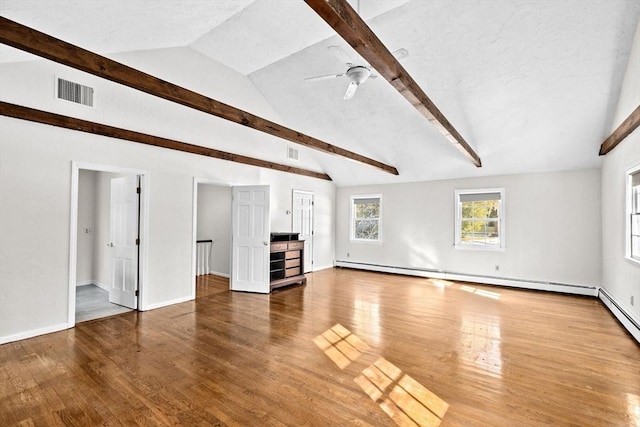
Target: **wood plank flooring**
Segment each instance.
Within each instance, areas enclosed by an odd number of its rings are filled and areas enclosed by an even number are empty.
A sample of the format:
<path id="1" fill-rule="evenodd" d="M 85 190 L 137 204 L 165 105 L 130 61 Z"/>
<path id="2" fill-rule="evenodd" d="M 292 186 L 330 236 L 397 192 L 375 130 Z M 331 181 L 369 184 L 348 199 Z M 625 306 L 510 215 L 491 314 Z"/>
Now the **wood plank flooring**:
<path id="1" fill-rule="evenodd" d="M 226 279 L 207 276 L 197 279 L 197 300 L 147 312 L 133 312 L 78 325 L 73 329 L 0 346 L 0 426 L 110 425 L 357 426 L 427 425 L 432 426 L 640 426 L 640 348 L 597 299 L 341 269 L 330 269 L 307 275 L 307 286 L 295 286 L 264 295 L 229 292 Z"/>

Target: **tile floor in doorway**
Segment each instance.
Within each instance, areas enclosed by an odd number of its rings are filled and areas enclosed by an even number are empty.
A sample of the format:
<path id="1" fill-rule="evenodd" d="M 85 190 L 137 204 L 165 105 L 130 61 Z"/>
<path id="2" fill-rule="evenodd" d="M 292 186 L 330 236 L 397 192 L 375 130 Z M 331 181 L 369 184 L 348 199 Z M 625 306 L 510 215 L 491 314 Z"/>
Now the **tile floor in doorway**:
<path id="1" fill-rule="evenodd" d="M 85 285 L 76 288 L 76 323 L 114 315 L 124 313 L 132 310 L 126 307 L 108 302 L 108 292 L 94 285 Z"/>

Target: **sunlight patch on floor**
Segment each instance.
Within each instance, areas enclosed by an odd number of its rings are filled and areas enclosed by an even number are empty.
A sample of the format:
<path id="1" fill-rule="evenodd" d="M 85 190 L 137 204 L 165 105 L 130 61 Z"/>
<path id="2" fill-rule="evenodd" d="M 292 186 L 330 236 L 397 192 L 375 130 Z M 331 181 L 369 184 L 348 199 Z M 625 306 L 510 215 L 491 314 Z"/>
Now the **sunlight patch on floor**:
<path id="1" fill-rule="evenodd" d="M 360 372 L 354 381 L 396 424 L 402 427 L 417 426 L 438 427 L 448 409 L 449 405 L 435 394 L 383 357 L 379 358 Z M 370 349 L 369 345 L 342 325 L 337 324 L 312 339 L 317 347 L 325 353 L 342 371 L 364 353 Z"/>
<path id="2" fill-rule="evenodd" d="M 373 401 L 378 402 L 383 411 L 400 426 L 439 426 L 449 406 L 446 402 L 408 375 L 403 373 L 400 369 L 385 359 L 381 357 L 365 369 L 354 380 Z"/>
<path id="3" fill-rule="evenodd" d="M 500 294 L 496 292 L 493 292 L 475 288 L 475 287 L 467 285 L 460 285 L 460 290 L 471 293 L 481 296 L 497 300 L 501 299 L 500 298 Z"/>
<path id="4" fill-rule="evenodd" d="M 363 352 L 367 351 L 370 347 L 362 340 L 340 324 L 336 324 L 331 328 L 314 338 L 313 341 L 340 369 L 343 369 L 361 356 Z"/>

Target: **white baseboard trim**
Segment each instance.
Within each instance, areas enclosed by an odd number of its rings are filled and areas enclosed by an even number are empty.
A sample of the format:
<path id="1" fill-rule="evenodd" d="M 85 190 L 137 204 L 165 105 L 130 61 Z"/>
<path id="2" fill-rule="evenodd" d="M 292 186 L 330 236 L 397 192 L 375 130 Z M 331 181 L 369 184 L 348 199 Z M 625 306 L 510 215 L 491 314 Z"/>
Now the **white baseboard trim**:
<path id="1" fill-rule="evenodd" d="M 315 272 L 323 270 L 328 269 L 334 268 L 334 265 L 330 264 L 331 265 L 319 266 L 314 266 L 312 271 L 310 272 Z"/>
<path id="2" fill-rule="evenodd" d="M 227 278 L 230 278 L 230 274 L 226 273 L 217 272 L 213 271 L 210 271 L 208 274 L 214 275 Z"/>
<path id="3" fill-rule="evenodd" d="M 16 334 L 5 336 L 0 337 L 0 345 L 7 343 L 21 340 L 55 332 L 61 331 L 69 328 L 69 325 L 66 323 L 59 324 L 50 326 L 43 328 L 26 331 L 21 332 Z"/>
<path id="4" fill-rule="evenodd" d="M 504 286 L 535 290 L 540 290 L 598 297 L 598 287 L 586 285 L 578 285 L 518 279 L 474 275 L 433 270 L 389 266 L 343 261 L 335 261 L 336 267 L 341 267 L 388 273 L 407 275 L 420 277 L 471 282 L 475 283 L 493 285 Z"/>
<path id="5" fill-rule="evenodd" d="M 627 311 L 617 302 L 613 296 L 604 289 L 600 288 L 598 297 L 601 301 L 609 310 L 629 333 L 633 336 L 638 343 L 640 343 L 640 320 L 638 319 L 632 314 Z"/>
<path id="6" fill-rule="evenodd" d="M 195 300 L 194 296 L 187 296 L 189 297 L 185 297 L 158 303 L 144 305 L 146 306 L 142 308 L 140 308 L 140 311 L 147 311 L 156 309 L 176 304 Z"/>
<path id="7" fill-rule="evenodd" d="M 78 287 L 90 285 L 94 285 L 99 288 L 103 290 L 108 291 L 109 287 L 106 285 L 99 282 L 95 280 L 84 280 L 86 281 L 81 281 L 76 283 L 76 287 Z"/>
<path id="8" fill-rule="evenodd" d="M 76 287 L 80 287 L 89 285 L 93 285 L 93 281 L 91 280 L 86 280 L 84 281 L 80 281 L 76 283 Z"/>
<path id="9" fill-rule="evenodd" d="M 97 287 L 108 292 L 109 290 L 109 286 L 97 281 L 93 281 L 93 284 Z"/>

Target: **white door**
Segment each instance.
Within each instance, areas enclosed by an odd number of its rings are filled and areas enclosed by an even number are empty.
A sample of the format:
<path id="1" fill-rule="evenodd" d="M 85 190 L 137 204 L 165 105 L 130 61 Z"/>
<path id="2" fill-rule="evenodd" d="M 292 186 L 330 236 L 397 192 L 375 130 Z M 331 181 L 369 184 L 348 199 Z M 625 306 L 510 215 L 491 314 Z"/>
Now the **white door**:
<path id="1" fill-rule="evenodd" d="M 138 232 L 139 198 L 138 187 L 139 178 L 136 174 L 124 177 L 114 178 L 111 181 L 110 210 L 110 223 L 111 271 L 112 277 L 109 289 L 109 302 L 135 309 L 137 308 L 138 270 Z"/>
<path id="2" fill-rule="evenodd" d="M 232 216 L 232 251 L 231 290 L 251 292 L 270 293 L 269 261 L 270 257 L 270 227 L 269 204 L 269 186 L 243 186 L 241 187 L 233 187 Z"/>
<path id="3" fill-rule="evenodd" d="M 313 222 L 314 194 L 311 192 L 297 190 L 293 190 L 293 195 L 292 199 L 293 203 L 292 227 L 292 231 L 299 233 L 299 238 L 305 242 L 304 247 L 304 273 L 313 271 Z"/>

